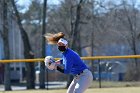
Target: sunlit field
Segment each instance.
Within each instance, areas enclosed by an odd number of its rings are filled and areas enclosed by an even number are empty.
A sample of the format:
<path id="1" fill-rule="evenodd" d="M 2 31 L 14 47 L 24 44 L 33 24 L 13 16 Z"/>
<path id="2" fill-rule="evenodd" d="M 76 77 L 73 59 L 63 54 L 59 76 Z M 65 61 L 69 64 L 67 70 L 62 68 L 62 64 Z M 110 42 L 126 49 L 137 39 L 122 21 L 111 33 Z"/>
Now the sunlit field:
<path id="1" fill-rule="evenodd" d="M 85 93 L 140 93 L 140 87 L 124 87 L 122 88 L 100 88 L 102 89 L 96 88 L 92 88 L 88 89 Z M 66 89 L 59 89 L 57 90 L 29 90 L 15 91 L 1 91 L 0 93 L 66 93 Z"/>

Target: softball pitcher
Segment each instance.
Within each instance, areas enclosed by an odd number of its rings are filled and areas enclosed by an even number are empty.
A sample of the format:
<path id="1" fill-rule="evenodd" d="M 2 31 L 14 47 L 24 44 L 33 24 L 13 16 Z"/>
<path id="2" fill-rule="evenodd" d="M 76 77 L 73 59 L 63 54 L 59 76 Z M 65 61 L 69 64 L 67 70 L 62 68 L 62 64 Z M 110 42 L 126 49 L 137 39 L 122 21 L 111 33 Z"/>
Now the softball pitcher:
<path id="1" fill-rule="evenodd" d="M 52 70 L 55 69 L 65 74 L 70 74 L 74 75 L 74 78 L 69 87 L 67 91 L 67 93 L 84 93 L 85 90 L 91 85 L 93 78 L 92 74 L 90 70 L 88 68 L 83 62 L 78 54 L 69 48 L 68 49 L 68 44 L 67 40 L 63 39 L 65 38 L 60 38 L 58 42 L 57 43 L 58 48 L 62 53 L 63 56 L 62 59 L 55 62 L 49 62 L 49 65 L 45 65 L 49 68 L 48 69 Z M 46 63 L 44 64 L 48 64 L 48 62 L 46 58 L 45 58 L 44 62 Z M 59 65 L 63 64 L 64 66 L 63 68 Z"/>

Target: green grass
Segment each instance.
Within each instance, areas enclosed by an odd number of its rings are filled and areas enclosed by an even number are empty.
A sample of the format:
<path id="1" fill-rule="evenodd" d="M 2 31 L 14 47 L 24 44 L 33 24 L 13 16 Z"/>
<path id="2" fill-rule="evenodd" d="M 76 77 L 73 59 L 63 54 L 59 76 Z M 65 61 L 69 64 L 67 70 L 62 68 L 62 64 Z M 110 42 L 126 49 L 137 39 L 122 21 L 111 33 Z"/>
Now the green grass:
<path id="1" fill-rule="evenodd" d="M 84 93 L 140 93 L 140 87 L 125 87 L 121 88 L 100 88 L 102 89 L 96 88 L 91 88 L 85 91 L 87 92 Z M 66 93 L 66 89 L 60 89 L 56 90 L 29 90 L 15 91 L 6 91 L 0 92 L 1 93 Z"/>

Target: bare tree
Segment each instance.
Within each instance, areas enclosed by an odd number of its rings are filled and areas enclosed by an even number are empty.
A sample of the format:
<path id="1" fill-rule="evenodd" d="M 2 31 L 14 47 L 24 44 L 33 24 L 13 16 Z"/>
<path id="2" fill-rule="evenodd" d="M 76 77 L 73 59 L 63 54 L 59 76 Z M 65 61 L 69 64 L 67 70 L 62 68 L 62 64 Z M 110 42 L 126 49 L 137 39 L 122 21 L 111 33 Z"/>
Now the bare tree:
<path id="1" fill-rule="evenodd" d="M 8 32 L 8 18 L 7 20 L 8 16 L 7 18 L 8 14 L 8 12 L 7 8 L 8 10 L 7 6 L 8 8 L 7 3 L 8 1 L 7 0 L 3 0 L 3 31 L 2 36 L 4 43 L 4 52 L 5 56 L 4 54 L 4 59 L 9 59 L 10 58 L 9 47 Z M 10 74 L 10 63 L 6 63 L 5 66 L 4 72 L 5 70 L 4 75 L 4 80 L 5 90 L 11 90 Z"/>
<path id="2" fill-rule="evenodd" d="M 129 40 L 127 36 L 128 44 L 129 44 L 132 51 L 134 55 L 137 55 L 138 54 L 138 50 L 137 48 L 138 44 L 138 40 L 137 42 L 138 38 L 137 32 L 138 24 L 137 26 L 138 20 L 137 22 L 138 18 L 138 10 L 135 8 L 136 2 L 131 2 L 131 5 L 127 2 L 124 0 L 122 0 L 122 3 L 123 9 L 120 10 L 120 14 L 118 12 L 117 18 L 121 21 L 119 22 L 123 22 L 121 23 L 126 27 L 130 34 L 130 38 Z M 134 61 L 135 66 L 133 67 L 133 71 L 131 73 L 131 78 L 134 80 L 138 80 L 140 76 L 138 73 L 139 73 L 139 68 L 138 59 L 135 58 Z M 121 13 L 122 16 L 120 16 Z"/>
<path id="3" fill-rule="evenodd" d="M 26 32 L 21 23 L 21 19 L 19 15 L 19 12 L 18 11 L 14 0 L 11 0 L 12 5 L 15 12 L 16 17 L 17 19 L 17 23 L 18 23 L 22 38 L 24 47 L 24 57 L 27 59 L 33 59 L 34 57 L 34 55 L 32 51 L 28 36 Z M 27 69 L 26 73 L 27 77 L 27 89 L 34 89 L 35 87 L 35 81 L 34 83 L 35 79 L 35 74 L 34 63 L 26 63 L 26 67 Z"/>
<path id="4" fill-rule="evenodd" d="M 79 50 L 82 47 L 80 46 L 80 31 L 79 31 L 79 24 L 80 24 L 81 7 L 83 3 L 83 0 L 80 0 L 79 3 L 77 4 L 77 8 L 76 8 L 76 18 L 75 18 L 75 24 L 74 24 L 74 28 L 73 31 L 71 32 L 72 34 L 71 34 L 72 36 L 71 37 L 72 37 L 72 40 L 71 40 L 71 48 L 75 50 L 81 55 L 81 50 Z M 77 44 L 75 45 L 75 44 Z M 76 46 L 76 45 L 78 45 Z"/>

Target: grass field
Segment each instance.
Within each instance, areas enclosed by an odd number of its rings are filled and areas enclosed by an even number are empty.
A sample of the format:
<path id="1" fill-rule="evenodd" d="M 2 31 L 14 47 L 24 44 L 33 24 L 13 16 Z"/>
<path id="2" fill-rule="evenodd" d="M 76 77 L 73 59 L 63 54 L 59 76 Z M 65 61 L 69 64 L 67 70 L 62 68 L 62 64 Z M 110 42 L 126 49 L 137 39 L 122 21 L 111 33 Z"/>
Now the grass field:
<path id="1" fill-rule="evenodd" d="M 140 87 L 140 82 L 138 81 L 133 82 L 135 81 L 132 82 L 121 82 L 115 81 L 117 82 L 113 81 L 102 81 L 101 84 L 102 87 L 104 88 L 108 87 L 106 88 L 115 87 Z M 98 88 L 99 86 L 99 82 L 97 81 L 93 81 L 92 85 L 90 86 L 93 88 Z"/>
<path id="2" fill-rule="evenodd" d="M 102 89 L 96 88 L 92 88 L 88 89 L 85 93 L 140 93 L 140 87 L 124 87 L 122 88 L 100 88 Z M 66 89 L 59 89 L 57 90 L 29 90 L 15 91 L 1 91 L 0 93 L 66 93 Z"/>

